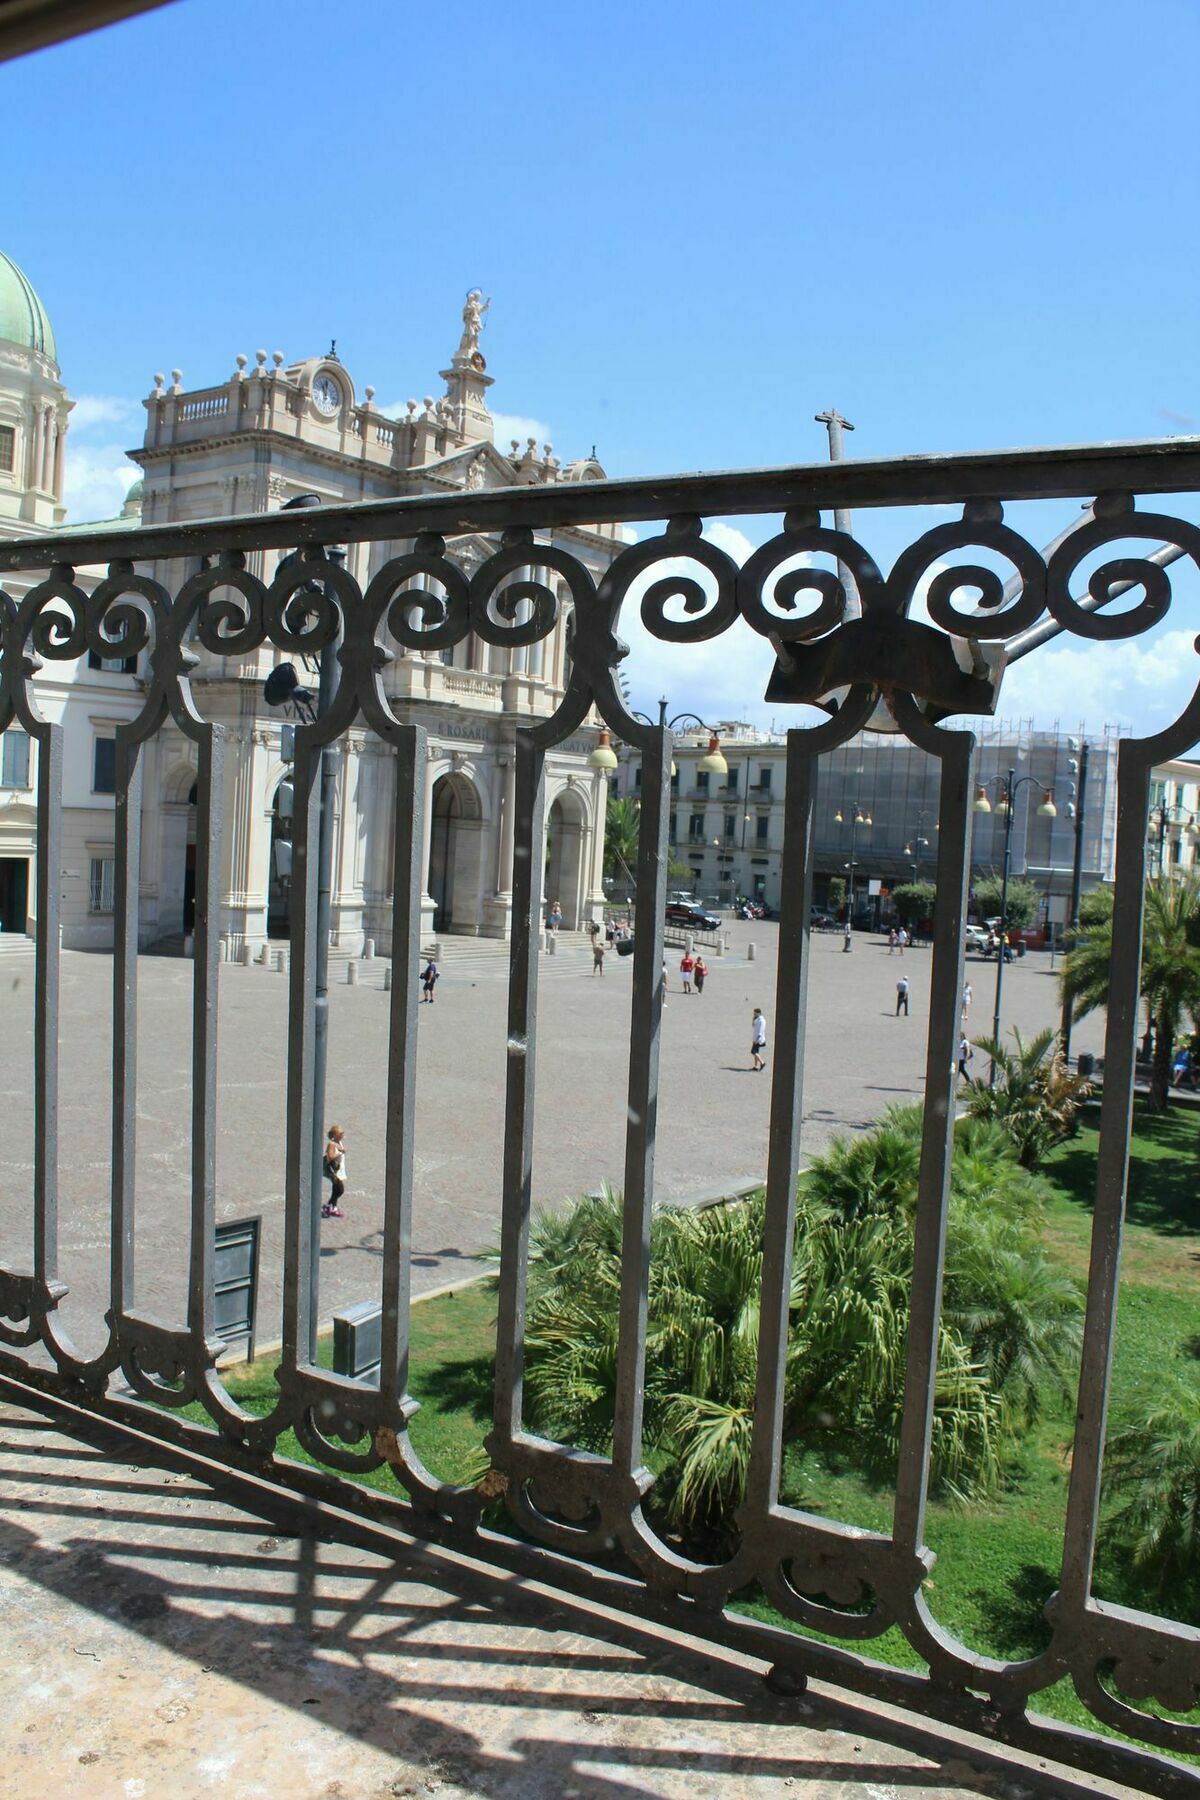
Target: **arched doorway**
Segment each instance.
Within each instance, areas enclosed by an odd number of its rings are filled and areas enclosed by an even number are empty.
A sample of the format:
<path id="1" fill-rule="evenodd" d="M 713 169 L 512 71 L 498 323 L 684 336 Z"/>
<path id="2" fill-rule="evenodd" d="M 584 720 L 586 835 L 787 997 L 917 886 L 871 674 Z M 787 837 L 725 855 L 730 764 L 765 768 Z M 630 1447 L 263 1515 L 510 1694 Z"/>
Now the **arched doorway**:
<path id="1" fill-rule="evenodd" d="M 434 927 L 436 932 L 475 935 L 479 930 L 482 890 L 483 815 L 479 793 L 470 778 L 458 771 L 442 777 L 434 784 L 428 891 L 435 904 Z"/>
<path id="2" fill-rule="evenodd" d="M 547 845 L 544 901 L 547 911 L 557 899 L 561 908 L 565 929 L 581 930 L 583 908 L 586 892 L 583 866 L 586 822 L 586 813 L 582 798 L 569 786 L 559 793 L 551 806 L 547 821 Z"/>
<path id="3" fill-rule="evenodd" d="M 196 834 L 196 772 L 194 766 L 185 763 L 176 766 L 164 781 L 162 793 L 160 863 L 157 932 L 160 937 L 191 933 L 194 929 Z"/>

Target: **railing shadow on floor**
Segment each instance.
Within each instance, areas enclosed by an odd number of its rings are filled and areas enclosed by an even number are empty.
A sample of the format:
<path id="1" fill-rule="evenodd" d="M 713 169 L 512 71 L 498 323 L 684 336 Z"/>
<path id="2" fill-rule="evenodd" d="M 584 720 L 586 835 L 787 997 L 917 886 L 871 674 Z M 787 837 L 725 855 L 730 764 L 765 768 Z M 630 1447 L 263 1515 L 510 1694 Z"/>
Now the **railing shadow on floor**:
<path id="1" fill-rule="evenodd" d="M 65 1441 L 45 1443 L 54 1421 L 7 1411 L 0 1421 L 0 1558 L 21 1577 L 76 1608 L 93 1610 L 109 1629 L 114 1619 L 176 1656 L 249 1686 L 265 1700 L 301 1710 L 319 1700 L 321 1724 L 380 1751 L 434 1762 L 442 1774 L 481 1794 L 520 1791 L 522 1756 L 542 1787 L 557 1772 L 565 1791 L 583 1778 L 590 1800 L 633 1800 L 647 1791 L 628 1777 L 658 1768 L 715 1776 L 882 1783 L 889 1787 L 1009 1787 L 1050 1800 L 1085 1800 L 1095 1789 L 959 1742 L 932 1743 L 927 1726 L 822 1693 L 801 1701 L 771 1694 L 754 1668 L 689 1644 L 514 1575 L 398 1536 L 351 1561 L 323 1508 L 277 1491 L 260 1517 L 247 1516 L 245 1488 L 216 1467 L 205 1477 L 158 1445 L 136 1444 L 93 1419 Z M 751 1757 L 744 1751 L 539 1737 L 511 1740 L 502 1755 L 489 1751 L 490 1734 L 469 1732 L 433 1715 L 433 1709 L 465 1703 L 481 1707 L 581 1715 L 588 1721 L 647 1718 L 688 1728 L 737 1725 L 852 1734 L 884 1742 L 920 1761 L 804 1759 L 757 1744 Z M 578 1676 L 569 1687 L 438 1679 L 437 1668 L 447 1664 Z M 512 1627 L 583 1637 L 607 1648 L 558 1650 L 514 1642 Z M 51 1546 L 20 1519 L 35 1515 L 79 1520 L 79 1534 Z M 652 1694 L 620 1693 L 585 1681 L 588 1676 L 655 1676 Z M 481 1640 L 475 1644 L 420 1635 L 439 1626 L 465 1626 Z M 702 1690 L 700 1699 L 663 1693 L 664 1681 Z M 245 1539 L 247 1548 L 191 1541 L 197 1536 Z M 384 1673 L 378 1663 L 390 1655 L 403 1656 L 403 1672 Z M 185 1489 L 163 1467 L 173 1462 L 193 1478 Z M 110 1474 L 117 1456 L 129 1472 L 123 1480 Z M 596 1775 L 597 1763 L 614 1766 L 612 1777 Z"/>

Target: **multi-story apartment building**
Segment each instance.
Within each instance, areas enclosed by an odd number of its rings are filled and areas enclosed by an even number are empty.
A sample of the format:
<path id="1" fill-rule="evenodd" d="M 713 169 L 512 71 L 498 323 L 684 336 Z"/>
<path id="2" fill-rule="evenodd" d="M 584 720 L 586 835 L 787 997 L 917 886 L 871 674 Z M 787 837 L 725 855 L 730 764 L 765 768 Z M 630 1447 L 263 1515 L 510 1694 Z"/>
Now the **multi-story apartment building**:
<path id="1" fill-rule="evenodd" d="M 886 896 L 896 884 L 936 874 L 939 772 L 934 760 L 895 733 L 863 732 L 822 759 L 818 780 L 815 831 L 814 902 L 824 906 L 834 877 L 854 884 L 856 911 L 886 912 Z M 744 894 L 779 907 L 787 748 L 783 735 L 729 720 L 716 725 L 728 774 L 710 774 L 697 767 L 708 751 L 708 736 L 684 735 L 675 742 L 670 832 L 675 862 L 688 866 L 695 893 L 718 905 Z M 1065 733 L 997 723 L 979 726 L 978 778 L 996 799 L 996 784 L 1011 769 L 1031 781 L 1018 787 L 1012 827 L 1011 870 L 1043 888 L 1049 920 L 1064 919 L 1075 853 L 1075 796 L 1080 740 Z M 1115 844 L 1117 735 L 1108 730 L 1089 737 L 1089 769 L 1083 817 L 1082 868 L 1085 888 L 1111 878 Z M 1000 870 L 1003 858 L 1004 816 L 995 806 L 974 816 L 972 871 Z M 1185 806 L 1171 775 L 1169 855 L 1195 858 L 1196 839 L 1177 821 Z M 618 792 L 636 795 L 640 782 L 640 758 L 627 748 L 621 752 Z M 1200 822 L 1200 767 L 1181 763 L 1170 768 L 1188 773 L 1183 787 Z M 1055 795 L 1056 817 L 1042 816 L 1038 809 L 1046 792 Z"/>

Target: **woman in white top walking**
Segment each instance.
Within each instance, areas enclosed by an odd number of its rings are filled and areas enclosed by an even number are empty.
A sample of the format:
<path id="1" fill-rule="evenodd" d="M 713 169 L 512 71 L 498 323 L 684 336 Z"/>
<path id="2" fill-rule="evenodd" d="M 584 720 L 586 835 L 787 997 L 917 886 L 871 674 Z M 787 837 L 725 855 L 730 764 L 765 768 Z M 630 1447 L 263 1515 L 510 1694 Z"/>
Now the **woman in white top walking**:
<path id="1" fill-rule="evenodd" d="M 766 1042 L 766 1021 L 761 1009 L 756 1007 L 753 1014 L 752 1025 L 752 1066 L 755 1071 L 761 1071 L 765 1066 L 764 1053 Z"/>

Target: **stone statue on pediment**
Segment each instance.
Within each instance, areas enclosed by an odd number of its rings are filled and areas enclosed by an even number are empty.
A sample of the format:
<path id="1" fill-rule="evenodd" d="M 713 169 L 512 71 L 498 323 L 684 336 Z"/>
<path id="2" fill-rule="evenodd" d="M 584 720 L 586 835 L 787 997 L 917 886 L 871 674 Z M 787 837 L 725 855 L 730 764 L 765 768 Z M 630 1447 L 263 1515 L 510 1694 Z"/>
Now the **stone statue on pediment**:
<path id="1" fill-rule="evenodd" d="M 478 351 L 484 315 L 490 306 L 490 298 L 484 301 L 481 289 L 475 288 L 468 292 L 462 314 L 463 330 L 455 358 L 469 358 Z"/>

